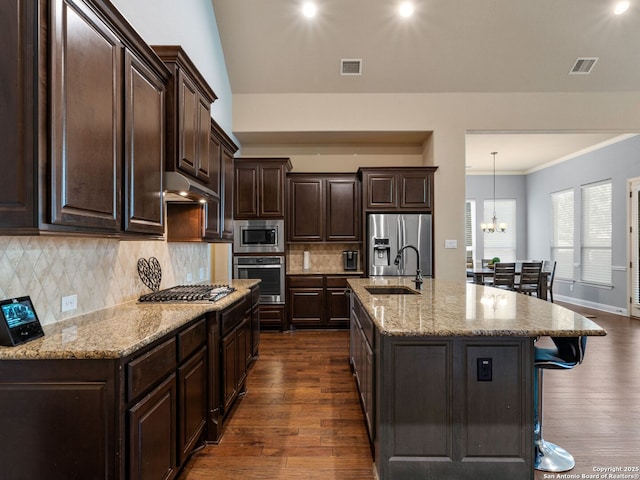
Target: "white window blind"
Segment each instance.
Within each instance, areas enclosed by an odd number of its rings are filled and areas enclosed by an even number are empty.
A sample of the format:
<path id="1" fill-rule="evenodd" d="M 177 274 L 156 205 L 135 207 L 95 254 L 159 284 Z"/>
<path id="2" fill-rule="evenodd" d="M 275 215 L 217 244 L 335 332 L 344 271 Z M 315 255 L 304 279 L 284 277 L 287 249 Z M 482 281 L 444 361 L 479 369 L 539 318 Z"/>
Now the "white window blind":
<path id="1" fill-rule="evenodd" d="M 484 249 L 483 258 L 490 258 L 499 257 L 502 262 L 516 262 L 516 199 L 495 199 L 495 211 L 498 223 L 507 223 L 506 232 L 484 233 Z M 494 199 L 489 200 L 485 200 L 483 205 L 484 217 L 483 222 L 490 223 L 494 210 Z"/>
<path id="2" fill-rule="evenodd" d="M 611 180 L 582 186 L 581 219 L 581 281 L 610 285 L 612 280 L 612 226 L 611 222 L 612 210 L 612 195 Z"/>
<path id="3" fill-rule="evenodd" d="M 475 200 L 467 200 L 465 204 L 465 235 L 466 257 L 467 264 L 472 266 L 475 258 Z"/>
<path id="4" fill-rule="evenodd" d="M 573 267 L 574 259 L 574 189 L 564 191 L 552 193 L 551 197 L 553 221 L 553 226 L 551 246 L 551 259 L 557 262 L 556 267 L 556 276 L 563 279 L 574 280 L 574 271 Z"/>

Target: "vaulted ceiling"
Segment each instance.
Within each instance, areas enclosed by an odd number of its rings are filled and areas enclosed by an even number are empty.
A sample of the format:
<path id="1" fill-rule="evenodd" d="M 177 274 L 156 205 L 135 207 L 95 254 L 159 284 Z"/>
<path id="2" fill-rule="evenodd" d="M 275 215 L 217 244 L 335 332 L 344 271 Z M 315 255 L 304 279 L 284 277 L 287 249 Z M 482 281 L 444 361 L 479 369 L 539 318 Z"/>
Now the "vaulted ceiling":
<path id="1" fill-rule="evenodd" d="M 637 91 L 640 86 L 640 3 L 633 4 L 625 14 L 615 16 L 611 0 L 453 0 L 413 0 L 415 11 L 411 18 L 402 18 L 397 15 L 398 0 L 315 0 L 318 10 L 317 16 L 309 20 L 300 14 L 301 0 L 212 0 L 233 93 L 396 93 L 471 92 L 602 92 Z M 527 151 L 538 160 L 525 160 L 518 168 L 520 172 L 535 169 L 538 164 L 553 161 L 610 140 L 615 134 L 572 134 L 565 136 L 555 132 L 537 139 L 520 135 L 491 139 L 493 146 L 486 152 L 483 135 L 471 135 L 467 142 L 467 164 L 475 171 L 486 170 L 491 163 L 490 151 L 511 149 L 515 140 L 530 141 Z M 598 58 L 589 74 L 568 74 L 578 58 Z M 342 59 L 361 59 L 361 75 L 341 75 Z"/>

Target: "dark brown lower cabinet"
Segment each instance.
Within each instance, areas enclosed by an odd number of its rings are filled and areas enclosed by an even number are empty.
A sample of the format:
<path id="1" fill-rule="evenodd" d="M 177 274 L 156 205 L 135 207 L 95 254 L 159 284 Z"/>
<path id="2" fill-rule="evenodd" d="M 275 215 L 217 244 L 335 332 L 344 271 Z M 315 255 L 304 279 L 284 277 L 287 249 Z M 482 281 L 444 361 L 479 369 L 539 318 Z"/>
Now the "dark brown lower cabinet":
<path id="1" fill-rule="evenodd" d="M 264 330 L 269 329 L 276 329 L 281 330 L 289 328 L 285 324 L 285 306 L 280 304 L 259 304 L 259 315 L 260 329 Z"/>
<path id="2" fill-rule="evenodd" d="M 349 301 L 347 281 L 348 276 L 340 275 L 288 275 L 287 280 L 287 296 L 290 328 L 349 328 Z"/>
<path id="3" fill-rule="evenodd" d="M 177 467 L 176 448 L 176 429 L 177 423 L 176 408 L 177 390 L 175 373 L 129 410 L 129 476 L 130 480 L 169 479 L 175 476 Z"/>
<path id="4" fill-rule="evenodd" d="M 201 437 L 206 424 L 206 403 L 207 395 L 206 391 L 207 379 L 206 357 L 207 348 L 203 347 L 192 358 L 179 368 L 178 375 L 180 416 L 179 445 L 179 460 L 181 464 L 185 462 L 189 454 L 194 448 Z"/>

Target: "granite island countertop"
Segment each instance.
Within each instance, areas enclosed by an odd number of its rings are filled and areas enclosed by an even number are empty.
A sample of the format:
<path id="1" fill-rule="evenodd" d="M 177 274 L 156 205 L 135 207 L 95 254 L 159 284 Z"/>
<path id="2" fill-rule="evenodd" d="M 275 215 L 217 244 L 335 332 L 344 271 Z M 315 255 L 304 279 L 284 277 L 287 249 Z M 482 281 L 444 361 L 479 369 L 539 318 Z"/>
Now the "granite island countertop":
<path id="1" fill-rule="evenodd" d="M 260 280 L 248 279 L 225 282 L 234 287 L 236 291 L 213 303 L 140 303 L 136 300 L 119 305 L 74 317 L 48 325 L 43 326 L 45 336 L 14 347 L 0 347 L 0 360 L 49 359 L 97 359 L 122 358 L 151 343 L 187 323 L 209 312 L 222 310 L 250 294 L 250 288 L 258 284 Z"/>
<path id="2" fill-rule="evenodd" d="M 347 280 L 349 285 L 382 335 L 391 336 L 517 336 L 521 337 L 558 336 L 606 335 L 606 331 L 594 322 L 581 315 L 561 306 L 526 295 L 496 288 L 457 281 L 426 279 L 419 294 L 411 295 L 382 295 L 369 293 L 364 287 L 398 285 L 416 289 L 411 277 L 372 277 Z"/>

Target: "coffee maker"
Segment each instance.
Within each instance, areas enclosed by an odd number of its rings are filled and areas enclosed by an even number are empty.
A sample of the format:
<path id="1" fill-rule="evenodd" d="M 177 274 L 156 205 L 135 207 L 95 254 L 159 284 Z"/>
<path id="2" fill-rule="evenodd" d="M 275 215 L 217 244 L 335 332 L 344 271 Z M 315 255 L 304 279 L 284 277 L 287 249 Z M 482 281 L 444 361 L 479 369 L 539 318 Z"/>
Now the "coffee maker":
<path id="1" fill-rule="evenodd" d="M 343 262 L 345 271 L 353 271 L 358 269 L 358 250 L 344 250 L 343 253 Z"/>

